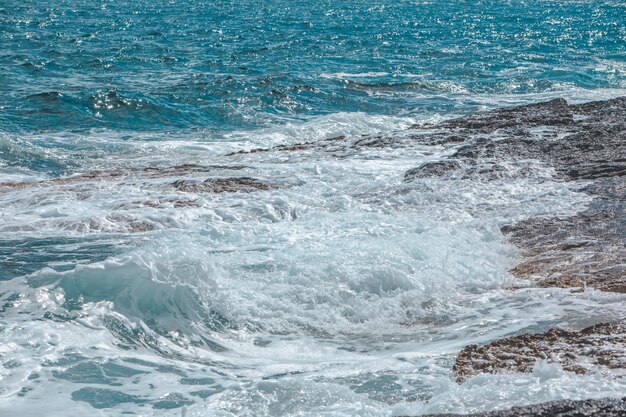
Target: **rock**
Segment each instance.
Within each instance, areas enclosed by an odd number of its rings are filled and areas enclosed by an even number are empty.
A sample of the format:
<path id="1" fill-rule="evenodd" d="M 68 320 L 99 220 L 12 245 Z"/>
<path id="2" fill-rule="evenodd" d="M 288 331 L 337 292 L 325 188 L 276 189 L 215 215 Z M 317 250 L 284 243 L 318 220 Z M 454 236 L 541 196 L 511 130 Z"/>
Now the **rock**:
<path id="1" fill-rule="evenodd" d="M 626 292 L 626 203 L 626 183 L 620 179 L 598 181 L 586 191 L 595 196 L 590 208 L 576 215 L 565 218 L 545 218 L 531 219 L 502 229 L 512 243 L 521 249 L 523 259 L 512 271 L 513 275 L 534 280 L 539 287 L 590 287 L 601 291 Z"/>
<path id="2" fill-rule="evenodd" d="M 241 154 L 248 154 L 270 152 L 288 152 L 312 150 L 321 151 L 328 151 L 330 147 L 334 149 L 336 144 L 340 147 L 346 148 L 345 141 L 346 137 L 342 135 L 329 138 L 316 142 L 304 142 L 293 144 L 284 144 L 266 148 L 254 148 L 250 150 L 243 150 L 236 152 L 229 153 L 223 156 L 231 156 Z"/>
<path id="3" fill-rule="evenodd" d="M 360 149 L 371 148 L 397 148 L 403 146 L 403 141 L 395 136 L 367 135 L 363 135 L 357 138 L 347 138 L 342 135 L 313 142 L 304 142 L 292 144 L 286 144 L 265 148 L 255 148 L 247 151 L 243 150 L 227 154 L 224 156 L 232 156 L 240 154 L 249 154 L 265 152 L 282 152 L 311 151 L 328 153 L 332 154 L 336 152 L 336 156 L 344 157 L 347 155 L 356 155 Z"/>
<path id="4" fill-rule="evenodd" d="M 557 401 L 512 408 L 507 410 L 482 413 L 466 414 L 467 415 L 451 414 L 428 415 L 423 417 L 622 417 L 626 416 L 626 398 L 605 398 L 607 399 L 574 401 L 570 400 Z"/>
<path id="5" fill-rule="evenodd" d="M 525 128 L 539 126 L 567 126 L 574 123 L 573 112 L 564 99 L 555 99 L 547 102 L 501 109 L 489 112 L 481 113 L 447 121 L 437 126 L 449 129 L 471 129 L 489 133 L 499 129 L 521 127 Z"/>
<path id="6" fill-rule="evenodd" d="M 469 157 L 522 160 L 537 159 L 555 167 L 559 175 L 568 180 L 591 179 L 605 178 L 626 175 L 626 98 L 570 106 L 561 100 L 555 107 L 548 102 L 534 107 L 542 110 L 533 116 L 516 117 L 516 121 L 522 130 L 515 132 L 502 132 L 502 138 L 497 140 L 483 138 L 458 151 L 455 157 Z M 482 117 L 482 122 L 493 121 L 493 126 L 487 131 L 492 132 L 496 127 L 504 125 L 496 118 L 504 114 L 518 115 L 515 108 L 489 113 Z M 552 133 L 552 139 L 541 136 L 546 132 L 531 132 L 529 128 L 539 126 L 546 128 Z M 476 130 L 475 123 L 465 123 L 457 122 L 457 126 L 465 126 L 465 129 Z M 577 115 L 577 121 L 572 120 L 564 113 Z M 534 106 L 525 106 L 523 115 Z M 485 132 L 484 126 L 478 130 Z M 563 123 L 556 123 L 562 119 Z"/>
<path id="7" fill-rule="evenodd" d="M 522 260 L 512 271 L 514 275 L 532 280 L 538 287 L 576 287 L 626 293 L 626 150 L 626 97 L 611 100 L 572 105 L 561 99 L 530 105 L 496 110 L 451 120 L 436 125 L 414 126 L 420 132 L 410 137 L 418 144 L 452 147 L 453 153 L 445 160 L 421 165 L 406 172 L 403 180 L 408 182 L 420 178 L 441 176 L 453 171 L 459 178 L 485 181 L 506 178 L 511 167 L 515 168 L 514 175 L 534 176 L 537 164 L 553 168 L 557 180 L 581 182 L 580 189 L 593 197 L 589 207 L 574 216 L 530 219 L 502 228 L 502 233 L 521 250 Z M 539 360 L 558 364 L 566 371 L 584 373 L 598 367 L 626 369 L 626 319 L 615 323 L 599 324 L 577 331 L 554 328 L 544 333 L 517 335 L 493 341 L 482 346 L 468 345 L 457 355 L 453 370 L 458 383 L 481 373 L 532 372 Z M 565 417 L 604 416 L 626 416 L 626 399 L 606 399 L 602 400 L 561 401 L 472 415 L 484 417 L 557 416 Z"/>
<path id="8" fill-rule="evenodd" d="M 554 167 L 561 178 L 568 180 L 594 179 L 626 176 L 626 97 L 610 100 L 569 106 L 565 100 L 559 99 L 548 102 L 497 110 L 468 116 L 421 128 L 426 131 L 437 130 L 432 134 L 414 135 L 413 139 L 424 144 L 464 143 L 448 160 L 462 160 L 469 168 L 468 175 L 487 179 L 479 167 L 491 161 L 512 161 L 523 164 L 530 160 L 538 160 Z"/>
<path id="9" fill-rule="evenodd" d="M 248 177 L 232 177 L 228 178 L 210 178 L 203 181 L 183 180 L 177 180 L 170 185 L 182 192 L 210 192 L 214 193 L 235 192 L 242 192 L 247 193 L 262 190 L 268 190 L 278 188 L 276 185 L 263 181 Z"/>
<path id="10" fill-rule="evenodd" d="M 488 181 L 508 177 L 511 165 L 516 167 L 515 175 L 532 176 L 535 161 L 554 168 L 558 179 L 570 181 L 591 180 L 595 182 L 583 190 L 595 197 L 590 208 L 570 218 L 536 218 L 503 228 L 512 243 L 520 248 L 524 259 L 512 271 L 516 276 L 534 280 L 539 287 L 591 287 L 603 291 L 626 292 L 626 214 L 626 97 L 571 106 L 563 99 L 530 105 L 497 110 L 468 116 L 425 128 L 437 132 L 416 137 L 421 143 L 436 138 L 436 143 L 445 143 L 444 138 L 465 138 L 460 147 L 446 160 L 425 164 L 407 171 L 403 179 L 408 182 L 419 178 L 440 176 L 457 169 L 461 178 Z"/>
<path id="11" fill-rule="evenodd" d="M 350 145 L 354 148 L 374 148 L 395 147 L 398 141 L 396 138 L 389 136 L 366 136 L 355 141 Z"/>
<path id="12" fill-rule="evenodd" d="M 34 182 L 0 182 L 0 191 L 2 187 L 17 189 L 39 186 L 70 185 L 80 183 L 107 180 L 117 181 L 126 180 L 151 179 L 159 178 L 176 177 L 193 174 L 214 172 L 221 171 L 236 171 L 244 169 L 244 166 L 236 165 L 212 165 L 206 166 L 195 164 L 184 164 L 170 167 L 149 167 L 107 170 L 106 171 L 96 170 L 78 174 Z"/>
<path id="13" fill-rule="evenodd" d="M 447 160 L 445 161 L 441 161 L 422 164 L 421 166 L 409 170 L 405 173 L 404 178 L 405 181 L 411 181 L 417 178 L 435 177 L 439 177 L 450 171 L 460 168 L 460 163 L 456 161 L 452 160 Z"/>
<path id="14" fill-rule="evenodd" d="M 483 346 L 471 345 L 465 347 L 458 355 L 453 369 L 457 382 L 462 382 L 469 377 L 482 373 L 515 372 L 531 372 L 538 359 L 560 364 L 564 370 L 585 374 L 591 367 L 600 365 L 612 368 L 626 368 L 626 320 L 615 323 L 604 323 L 588 327 L 580 331 L 570 331 L 558 328 L 552 329 L 545 333 L 535 334 L 525 334 L 509 337 L 491 342 Z"/>

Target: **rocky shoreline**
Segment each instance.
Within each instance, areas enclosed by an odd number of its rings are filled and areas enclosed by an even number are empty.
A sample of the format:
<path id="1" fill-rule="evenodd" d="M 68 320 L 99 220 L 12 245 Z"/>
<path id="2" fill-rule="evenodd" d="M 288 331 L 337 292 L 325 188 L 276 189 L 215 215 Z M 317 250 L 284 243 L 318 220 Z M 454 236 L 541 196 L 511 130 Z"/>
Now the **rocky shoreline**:
<path id="1" fill-rule="evenodd" d="M 522 165 L 528 160 L 538 161 L 553 168 L 557 177 L 563 180 L 580 182 L 582 190 L 593 198 L 588 209 L 568 218 L 535 218 L 502 227 L 502 233 L 521 251 L 522 261 L 511 271 L 516 277 L 527 279 L 535 286 L 569 288 L 576 292 L 590 290 L 626 293 L 626 143 L 626 97 L 612 100 L 573 105 L 559 99 L 533 105 L 509 108 L 452 120 L 435 126 L 415 126 L 415 128 L 437 130 L 438 140 L 463 140 L 475 137 L 444 161 L 422 165 L 406 172 L 405 181 L 412 181 L 417 178 L 450 175 L 460 175 L 471 178 L 477 174 L 498 176 L 507 169 L 500 162 L 509 160 Z M 493 341 L 483 346 L 471 345 L 465 347 L 456 357 L 454 374 L 459 384 L 480 373 L 531 372 L 538 360 L 560 364 L 565 371 L 584 373 L 601 368 L 626 369 L 626 319 L 612 323 L 601 323 L 578 331 L 556 328 L 537 334 L 522 334 Z M 626 416 L 626 399 L 595 400 L 555 402 L 471 415 L 484 417 L 559 416 Z"/>
<path id="2" fill-rule="evenodd" d="M 328 153 L 337 159 L 363 148 L 409 147 L 413 144 L 443 146 L 457 149 L 447 159 L 423 164 L 407 171 L 403 177 L 406 184 L 422 178 L 445 177 L 486 180 L 505 178 L 511 165 L 516 166 L 516 175 L 531 175 L 536 163 L 552 169 L 557 180 L 580 184 L 580 189 L 592 198 L 589 208 L 570 217 L 554 218 L 538 217 L 502 227 L 502 232 L 520 251 L 523 260 L 510 272 L 516 277 L 528 280 L 533 286 L 568 288 L 574 293 L 589 290 L 626 293 L 626 159 L 626 97 L 609 100 L 570 105 L 562 99 L 480 113 L 431 125 L 414 125 L 415 134 L 400 138 L 392 136 L 367 136 L 354 140 L 338 137 L 322 141 L 238 152 L 249 153 L 275 151 L 284 152 L 308 150 Z M 557 363 L 566 371 L 585 373 L 598 368 L 626 369 L 626 313 L 623 321 L 602 323 L 580 330 L 554 328 L 544 333 L 518 335 L 493 341 L 483 346 L 468 345 L 458 354 L 454 366 L 454 374 L 459 384 L 480 373 L 531 372 L 538 361 Z M 573 416 L 626 416 L 626 403 L 623 398 L 579 401 L 560 401 L 471 415 L 476 417 Z"/>
<path id="3" fill-rule="evenodd" d="M 557 180 L 570 183 L 589 196 L 590 202 L 584 210 L 568 217 L 538 217 L 503 226 L 500 231 L 520 252 L 521 260 L 511 271 L 514 276 L 527 281 L 530 286 L 567 288 L 572 292 L 596 291 L 626 293 L 626 145 L 626 98 L 572 105 L 561 99 L 481 113 L 432 125 L 421 125 L 401 134 L 364 136 L 355 138 L 340 136 L 320 141 L 254 149 L 223 155 L 227 162 L 223 165 L 188 164 L 164 167 L 132 168 L 87 172 L 29 183 L 0 182 L 0 193 L 17 189 L 52 188 L 80 192 L 83 184 L 103 180 L 164 192 L 158 199 L 139 200 L 125 203 L 128 207 L 173 208 L 201 206 L 203 194 L 250 193 L 291 187 L 298 181 L 274 180 L 241 163 L 240 157 L 266 153 L 301 152 L 322 153 L 334 158 L 347 158 L 367 149 L 409 149 L 414 146 L 435 145 L 450 151 L 447 158 L 408 169 L 393 187 L 392 192 L 400 194 L 415 181 L 424 178 L 443 177 L 487 181 L 510 178 L 514 175 L 532 175 L 537 166 L 547 167 Z M 565 371 L 583 374 L 605 369 L 626 369 L 626 313 L 617 321 L 597 324 L 583 329 L 553 328 L 543 333 L 516 334 L 481 345 L 468 345 L 457 354 L 453 370 L 456 381 L 460 384 L 477 375 L 511 372 L 531 373 L 539 361 L 559 364 Z M 471 415 L 486 417 L 563 416 L 626 416 L 626 399 L 590 399 L 581 401 L 560 401 Z M 154 227 L 130 216 L 110 216 L 106 219 L 125 228 L 125 232 L 144 232 Z M 87 225 L 86 230 L 103 228 L 101 224 Z"/>
<path id="4" fill-rule="evenodd" d="M 573 401 L 558 401 L 541 404 L 522 407 L 517 407 L 507 410 L 468 415 L 450 414 L 428 415 L 422 417 L 590 417 L 594 416 L 611 417 L 621 417 L 626 415 L 626 398 L 618 399 L 606 398 L 608 399 Z"/>

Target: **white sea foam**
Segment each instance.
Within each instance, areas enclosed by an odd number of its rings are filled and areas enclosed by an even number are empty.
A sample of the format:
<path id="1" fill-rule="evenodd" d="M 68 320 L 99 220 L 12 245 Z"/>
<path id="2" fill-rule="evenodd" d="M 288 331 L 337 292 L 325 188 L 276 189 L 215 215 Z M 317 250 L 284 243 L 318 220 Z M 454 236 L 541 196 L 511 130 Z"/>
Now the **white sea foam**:
<path id="1" fill-rule="evenodd" d="M 118 415 L 127 410 L 140 415 L 244 415 L 389 415 L 479 411 L 553 399 L 622 395 L 626 390 L 621 378 L 606 379 L 602 374 L 574 375 L 543 363 L 530 375 L 483 375 L 457 386 L 450 371 L 455 353 L 468 343 L 480 343 L 524 330 L 544 330 L 556 324 L 578 327 L 619 317 L 623 309 L 624 296 L 589 291 L 575 295 L 560 289 L 503 290 L 518 283 L 508 272 L 518 259 L 516 250 L 504 241 L 499 230 L 502 225 L 538 215 L 569 215 L 585 207 L 590 199 L 571 184 L 552 181 L 553 170 L 533 161 L 530 175 L 511 162 L 502 178 L 468 180 L 457 174 L 405 183 L 404 172 L 425 162 L 437 161 L 454 152 L 455 146 L 420 146 L 400 131 L 418 120 L 338 113 L 301 124 L 293 123 L 256 132 L 235 132 L 210 145 L 201 138 L 167 141 L 163 146 L 138 140 L 118 140 L 119 152 L 103 160 L 98 158 L 101 138 L 85 138 L 96 151 L 87 151 L 77 173 L 109 166 L 119 168 L 175 165 L 189 162 L 219 166 L 210 172 L 194 171 L 150 176 L 137 169 L 122 176 L 105 176 L 1 190 L 0 229 L 5 237 L 17 240 L 16 251 L 42 263 L 41 269 L 3 284 L 0 352 L 5 366 L 1 368 L 0 410 L 21 409 L 24 415 L 38 415 L 44 402 L 49 416 L 73 414 Z M 321 140 L 342 134 L 350 144 L 363 134 L 395 131 L 399 146 L 227 154 L 234 150 Z M 102 251 L 131 233 L 137 238 L 96 262 L 46 260 L 48 247 L 29 249 L 27 239 L 76 239 L 65 245 L 78 251 L 95 238 L 103 239 Z M 190 193 L 177 190 L 171 183 L 179 179 L 202 181 L 209 177 L 250 176 L 280 185 L 275 189 L 246 193 Z"/>
<path id="2" fill-rule="evenodd" d="M 320 77 L 325 78 L 335 78 L 339 79 L 354 78 L 361 78 L 380 77 L 384 77 L 390 74 L 386 72 L 376 72 L 354 73 L 338 72 L 336 73 L 324 73 L 320 74 Z"/>
<path id="3" fill-rule="evenodd" d="M 590 89 L 568 86 L 563 86 L 563 88 L 557 88 L 553 90 L 539 93 L 511 94 L 472 94 L 472 101 L 485 106 L 485 109 L 490 109 L 496 107 L 504 107 L 535 103 L 550 100 L 556 98 L 564 98 L 571 104 L 575 104 L 600 100 L 606 100 L 626 96 L 626 88 L 606 88 Z"/>

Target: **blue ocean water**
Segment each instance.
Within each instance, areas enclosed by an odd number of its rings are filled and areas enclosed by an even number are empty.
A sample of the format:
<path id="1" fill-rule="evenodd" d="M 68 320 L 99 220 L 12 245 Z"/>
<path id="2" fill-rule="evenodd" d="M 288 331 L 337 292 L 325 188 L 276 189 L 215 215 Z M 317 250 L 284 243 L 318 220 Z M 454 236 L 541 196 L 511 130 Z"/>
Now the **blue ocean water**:
<path id="1" fill-rule="evenodd" d="M 574 375 L 546 363 L 530 375 L 485 375 L 458 386 L 451 375 L 454 356 L 462 347 L 527 330 L 622 314 L 624 297 L 595 293 L 563 296 L 561 290 L 506 291 L 516 281 L 508 272 L 520 256 L 498 232 L 501 225 L 539 215 L 567 215 L 584 208 L 590 199 L 577 186 L 552 179 L 551 168 L 532 164 L 532 175 L 520 175 L 514 166 L 499 180 L 429 179 L 408 184 L 402 180 L 406 170 L 449 155 L 455 147 L 410 145 L 357 149 L 244 152 L 343 136 L 348 141 L 367 135 L 392 134 L 400 141 L 409 126 L 493 108 L 560 97 L 580 101 L 626 95 L 626 3 L 619 1 L 347 1 L 50 0 L 46 2 L 3 0 L 0 4 L 0 414 L 28 416 L 112 415 L 205 416 L 369 416 L 481 411 L 556 399 L 626 395 L 623 379 Z M 258 181 L 243 192 L 227 188 L 232 178 Z M 226 184 L 222 193 L 207 184 Z"/>
<path id="2" fill-rule="evenodd" d="M 202 2 L 138 1 L 52 1 L 45 3 L 5 0 L 0 9 L 2 36 L 1 73 L 2 130 L 58 132 L 98 128 L 138 131 L 201 129 L 220 132 L 244 128 L 248 129 L 342 111 L 392 115 L 411 115 L 435 112 L 463 112 L 483 104 L 476 96 L 489 96 L 556 92 L 580 89 L 624 88 L 625 31 L 623 1 L 531 1 L 465 2 L 421 1 L 327 1 L 307 2 L 273 1 Z"/>

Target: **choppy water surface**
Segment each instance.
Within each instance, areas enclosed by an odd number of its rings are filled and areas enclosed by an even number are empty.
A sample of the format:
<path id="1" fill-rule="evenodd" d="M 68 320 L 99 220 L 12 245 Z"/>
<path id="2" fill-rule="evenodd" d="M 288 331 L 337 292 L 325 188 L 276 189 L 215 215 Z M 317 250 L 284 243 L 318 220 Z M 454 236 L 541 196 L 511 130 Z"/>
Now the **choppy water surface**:
<path id="1" fill-rule="evenodd" d="M 556 97 L 578 101 L 626 95 L 626 5 L 612 1 L 446 2 L 441 1 L 199 2 L 50 1 L 45 4 L 7 0 L 0 5 L 0 299 L 0 410 L 25 416 L 114 415 L 230 416 L 235 415 L 416 415 L 432 412 L 469 412 L 562 398 L 587 398 L 626 394 L 626 382 L 598 374 L 578 376 L 543 363 L 530 375 L 484 375 L 457 386 L 451 370 L 455 354 L 464 346 L 527 330 L 543 330 L 556 324 L 579 327 L 621 315 L 624 296 L 590 291 L 578 294 L 556 289 L 506 290 L 519 284 L 508 272 L 519 256 L 500 234 L 500 226 L 537 215 L 568 215 L 584 208 L 590 199 L 574 184 L 554 181 L 552 169 L 533 162 L 531 175 L 514 164 L 503 178 L 478 181 L 455 176 L 404 182 L 406 170 L 453 153 L 457 144 L 425 146 L 409 139 L 406 128 L 417 122 L 432 122 L 474 111 Z M 397 146 L 236 153 L 242 150 L 320 141 L 342 135 L 349 144 L 378 133 L 394 136 Z M 204 180 L 251 177 L 264 186 L 242 192 L 211 193 Z"/>

